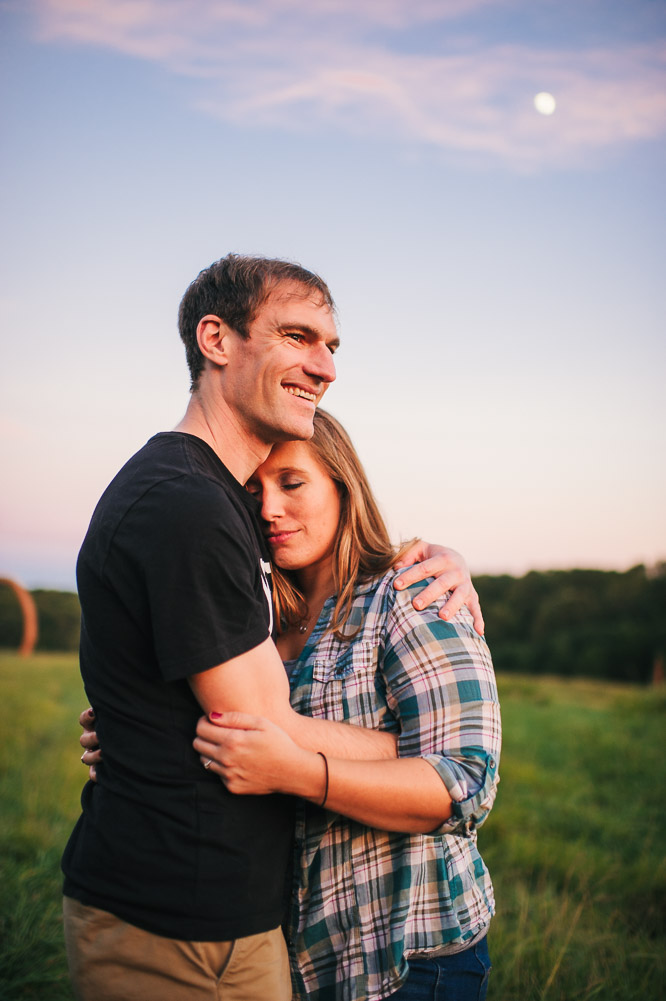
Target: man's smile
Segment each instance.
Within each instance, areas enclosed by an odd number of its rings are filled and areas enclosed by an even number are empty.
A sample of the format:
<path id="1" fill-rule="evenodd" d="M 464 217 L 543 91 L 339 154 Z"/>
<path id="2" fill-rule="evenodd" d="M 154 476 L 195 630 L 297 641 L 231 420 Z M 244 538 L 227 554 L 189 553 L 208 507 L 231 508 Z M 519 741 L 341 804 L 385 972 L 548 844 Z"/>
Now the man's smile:
<path id="1" fill-rule="evenodd" d="M 318 396 L 318 394 L 300 387 L 290 384 L 284 386 L 287 392 L 295 396 L 306 399 L 311 402 L 316 403 Z"/>

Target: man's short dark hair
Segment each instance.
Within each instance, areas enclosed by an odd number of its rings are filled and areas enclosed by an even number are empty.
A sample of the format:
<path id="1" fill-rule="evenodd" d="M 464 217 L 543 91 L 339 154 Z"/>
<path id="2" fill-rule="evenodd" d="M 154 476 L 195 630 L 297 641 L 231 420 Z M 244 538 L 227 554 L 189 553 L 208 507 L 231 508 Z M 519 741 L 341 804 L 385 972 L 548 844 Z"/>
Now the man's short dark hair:
<path id="1" fill-rule="evenodd" d="M 179 330 L 186 349 L 186 356 L 191 378 L 191 391 L 195 390 L 204 367 L 205 360 L 199 349 L 196 332 L 199 321 L 208 314 L 217 316 L 246 340 L 249 336 L 249 328 L 259 308 L 278 285 L 289 282 L 302 286 L 304 298 L 316 296 L 333 311 L 335 307 L 330 291 L 322 278 L 293 262 L 276 259 L 229 254 L 202 271 L 187 289 L 181 301 L 179 311 Z"/>

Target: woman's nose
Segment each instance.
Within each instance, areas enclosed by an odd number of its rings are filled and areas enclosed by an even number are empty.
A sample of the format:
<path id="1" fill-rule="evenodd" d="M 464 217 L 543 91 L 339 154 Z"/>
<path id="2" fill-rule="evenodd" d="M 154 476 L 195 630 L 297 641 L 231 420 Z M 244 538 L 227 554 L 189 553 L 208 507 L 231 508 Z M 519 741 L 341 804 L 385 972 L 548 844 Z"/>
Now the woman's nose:
<path id="1" fill-rule="evenodd" d="M 261 516 L 263 520 L 269 522 L 283 514 L 283 506 L 280 500 L 280 496 L 279 491 L 264 488 L 262 496 Z"/>

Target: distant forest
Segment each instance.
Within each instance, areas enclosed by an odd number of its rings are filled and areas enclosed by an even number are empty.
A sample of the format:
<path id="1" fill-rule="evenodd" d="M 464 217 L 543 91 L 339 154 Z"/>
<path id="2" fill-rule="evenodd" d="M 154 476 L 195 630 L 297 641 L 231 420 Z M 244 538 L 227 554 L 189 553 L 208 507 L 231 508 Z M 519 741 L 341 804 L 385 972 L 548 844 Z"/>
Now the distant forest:
<path id="1" fill-rule="evenodd" d="M 519 579 L 507 575 L 474 577 L 474 582 L 480 595 L 486 626 L 486 635 L 497 671 L 584 677 L 646 683 L 663 674 L 666 651 L 666 562 L 649 569 L 639 565 L 625 572 L 574 569 L 540 572 L 532 571 Z"/>
<path id="2" fill-rule="evenodd" d="M 485 618 L 487 637 L 497 671 L 598 678 L 645 683 L 663 674 L 666 645 L 666 562 L 648 570 L 642 564 L 625 572 L 582 570 L 531 572 L 522 577 L 484 575 L 475 578 Z M 78 649 L 80 609 L 76 593 L 36 589 L 31 592 L 39 613 L 38 651 L 72 651 Z M 21 637 L 21 618 L 16 598 L 7 586 L 0 587 L 0 648 L 17 648 Z"/>

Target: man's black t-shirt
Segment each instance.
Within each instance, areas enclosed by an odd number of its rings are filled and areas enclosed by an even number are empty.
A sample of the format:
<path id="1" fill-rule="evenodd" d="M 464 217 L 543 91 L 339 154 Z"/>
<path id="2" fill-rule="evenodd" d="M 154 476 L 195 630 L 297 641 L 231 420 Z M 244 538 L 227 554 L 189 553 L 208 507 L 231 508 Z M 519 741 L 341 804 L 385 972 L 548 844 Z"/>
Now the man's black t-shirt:
<path id="1" fill-rule="evenodd" d="M 263 541 L 256 518 L 257 505 L 203 440 L 177 432 L 157 435 L 126 464 L 101 497 L 79 555 L 77 577 L 82 610 L 81 669 L 103 751 L 97 783 L 88 783 L 82 792 L 82 813 L 63 855 L 64 893 L 157 934 L 185 940 L 228 940 L 276 928 L 282 919 L 283 885 L 292 831 L 291 801 L 284 796 L 250 797 L 229 794 L 216 775 L 205 771 L 191 745 L 201 710 L 186 679 L 258 646 L 271 634 L 272 614 Z"/>

